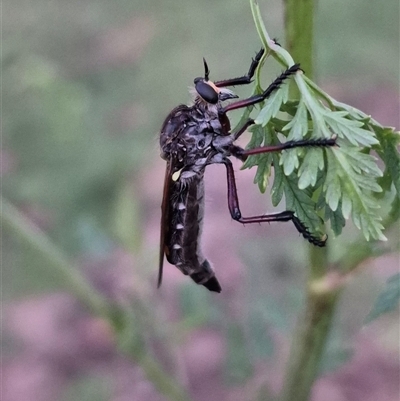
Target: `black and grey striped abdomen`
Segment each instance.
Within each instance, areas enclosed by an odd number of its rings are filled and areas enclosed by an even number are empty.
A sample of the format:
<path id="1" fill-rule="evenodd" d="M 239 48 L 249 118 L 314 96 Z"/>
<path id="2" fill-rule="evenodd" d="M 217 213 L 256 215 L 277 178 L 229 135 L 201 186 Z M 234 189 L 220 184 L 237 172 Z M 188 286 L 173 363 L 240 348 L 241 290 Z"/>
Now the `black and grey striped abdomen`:
<path id="1" fill-rule="evenodd" d="M 166 254 L 168 262 L 174 265 L 186 275 L 188 275 L 198 284 L 203 285 L 211 291 L 221 292 L 221 289 L 210 264 L 202 254 L 200 242 L 204 212 L 204 187 L 202 175 L 197 175 L 185 180 L 179 178 L 171 183 L 171 195 L 169 207 L 169 212 L 168 233 L 166 239 L 166 244 L 167 250 Z"/>

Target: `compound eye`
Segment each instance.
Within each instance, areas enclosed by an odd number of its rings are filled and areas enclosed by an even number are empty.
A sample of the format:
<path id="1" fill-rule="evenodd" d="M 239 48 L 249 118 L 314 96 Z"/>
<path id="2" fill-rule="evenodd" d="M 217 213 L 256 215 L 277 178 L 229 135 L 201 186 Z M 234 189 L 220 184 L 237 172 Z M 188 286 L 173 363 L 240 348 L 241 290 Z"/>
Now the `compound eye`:
<path id="1" fill-rule="evenodd" d="M 208 103 L 213 104 L 217 104 L 219 99 L 218 94 L 213 88 L 202 80 L 201 80 L 197 78 L 194 81 L 196 90 L 199 95 Z"/>

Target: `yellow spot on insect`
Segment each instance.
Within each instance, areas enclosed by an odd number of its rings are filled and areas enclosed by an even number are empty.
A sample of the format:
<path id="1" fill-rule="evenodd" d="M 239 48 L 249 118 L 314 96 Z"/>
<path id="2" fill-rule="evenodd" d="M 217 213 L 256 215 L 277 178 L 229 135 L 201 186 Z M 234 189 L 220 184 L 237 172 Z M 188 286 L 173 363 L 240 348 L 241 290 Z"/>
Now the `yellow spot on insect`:
<path id="1" fill-rule="evenodd" d="M 177 181 L 179 178 L 181 174 L 183 168 L 179 170 L 172 174 L 172 179 L 173 181 Z"/>

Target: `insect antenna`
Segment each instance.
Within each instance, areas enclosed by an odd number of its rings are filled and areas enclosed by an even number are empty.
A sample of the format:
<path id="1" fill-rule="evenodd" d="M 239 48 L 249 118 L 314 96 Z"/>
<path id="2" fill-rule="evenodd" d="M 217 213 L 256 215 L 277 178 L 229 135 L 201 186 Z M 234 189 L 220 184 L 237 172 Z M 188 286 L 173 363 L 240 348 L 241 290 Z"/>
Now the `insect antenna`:
<path id="1" fill-rule="evenodd" d="M 203 56 L 203 60 L 205 72 L 205 81 L 208 81 L 209 79 L 209 74 L 210 72 L 206 61 L 204 57 Z"/>

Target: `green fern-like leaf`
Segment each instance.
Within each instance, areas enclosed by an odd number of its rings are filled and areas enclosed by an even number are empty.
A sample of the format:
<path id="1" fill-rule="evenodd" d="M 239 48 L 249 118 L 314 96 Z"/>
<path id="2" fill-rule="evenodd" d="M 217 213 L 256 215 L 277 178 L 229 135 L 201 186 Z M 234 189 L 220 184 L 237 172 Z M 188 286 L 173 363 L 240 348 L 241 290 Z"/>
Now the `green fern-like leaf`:
<path id="1" fill-rule="evenodd" d="M 346 138 L 352 145 L 357 146 L 357 145 L 370 147 L 369 146 L 379 143 L 372 132 L 365 129 L 361 128 L 364 124 L 362 122 L 348 118 L 349 114 L 344 111 L 328 111 L 328 109 L 324 109 L 323 115 L 327 125 L 331 128 L 332 132 L 336 133 L 339 137 Z"/>
<path id="2" fill-rule="evenodd" d="M 274 178 L 271 190 L 272 203 L 276 206 L 285 198 L 287 209 L 294 211 L 298 217 L 313 232 L 322 232 L 323 228 L 321 217 L 330 223 L 332 229 L 336 235 L 340 234 L 347 220 L 351 218 L 355 226 L 360 229 L 366 239 L 385 240 L 382 221 L 394 221 L 400 218 L 400 156 L 398 150 L 400 139 L 399 134 L 392 129 L 381 125 L 370 116 L 351 106 L 337 101 L 326 93 L 299 70 L 265 101 L 255 121 L 258 126 L 252 129 L 253 136 L 248 147 L 279 144 L 281 140 L 296 141 L 336 137 L 338 147 L 313 148 L 309 147 L 295 148 L 281 152 L 262 154 L 250 157 L 245 163 L 244 168 L 257 167 L 255 181 L 263 193 L 267 189 L 270 175 L 274 170 Z M 266 54 L 271 55 L 282 64 L 289 66 L 295 64 L 289 53 L 270 39 L 257 13 L 257 22 L 261 27 L 258 31 L 262 41 L 268 48 Z M 388 202 L 387 194 L 393 197 L 392 191 L 396 193 L 390 211 L 380 210 L 380 198 L 385 198 Z M 289 81 L 294 81 L 298 90 L 298 100 L 289 99 Z M 383 161 L 385 168 L 383 174 L 378 166 L 379 160 L 374 154 Z M 255 88 L 261 88 L 258 70 L 255 82 Z"/>
<path id="3" fill-rule="evenodd" d="M 288 100 L 288 95 L 289 87 L 287 83 L 283 83 L 280 89 L 272 94 L 267 100 L 263 108 L 259 114 L 256 119 L 256 124 L 261 124 L 264 128 L 270 120 L 277 115 L 281 108 L 282 104 Z"/>
<path id="4" fill-rule="evenodd" d="M 324 162 L 323 153 L 320 149 L 312 148 L 307 150 L 306 154 L 298 172 L 299 179 L 298 181 L 298 185 L 300 189 L 304 189 L 310 186 L 314 187 L 316 185 L 318 174 L 318 172 L 324 168 Z"/>
<path id="5" fill-rule="evenodd" d="M 283 131 L 289 131 L 287 139 L 290 140 L 300 140 L 304 138 L 308 132 L 309 128 L 306 105 L 303 101 L 300 101 L 297 106 L 297 110 L 293 118 L 283 127 Z"/>
<path id="6" fill-rule="evenodd" d="M 389 179 L 389 183 L 393 183 L 396 190 L 397 196 L 400 197 L 400 154 L 398 151 L 398 146 L 400 142 L 400 135 L 392 130 L 394 129 L 384 127 L 376 127 L 377 138 L 379 139 L 380 146 L 375 149 L 385 164 L 385 175 L 387 175 Z"/>
<path id="7" fill-rule="evenodd" d="M 357 148 L 351 147 L 343 147 L 328 154 L 327 173 L 327 177 L 323 188 L 326 193 L 326 200 L 327 204 L 332 211 L 336 211 L 341 200 L 342 202 L 342 214 L 346 219 L 351 215 L 355 225 L 362 230 L 367 240 L 370 238 L 385 240 L 382 230 L 381 218 L 377 212 L 379 207 L 371 192 L 380 192 L 381 190 L 375 179 L 382 175 L 376 164 L 372 156 L 359 152 Z"/>

